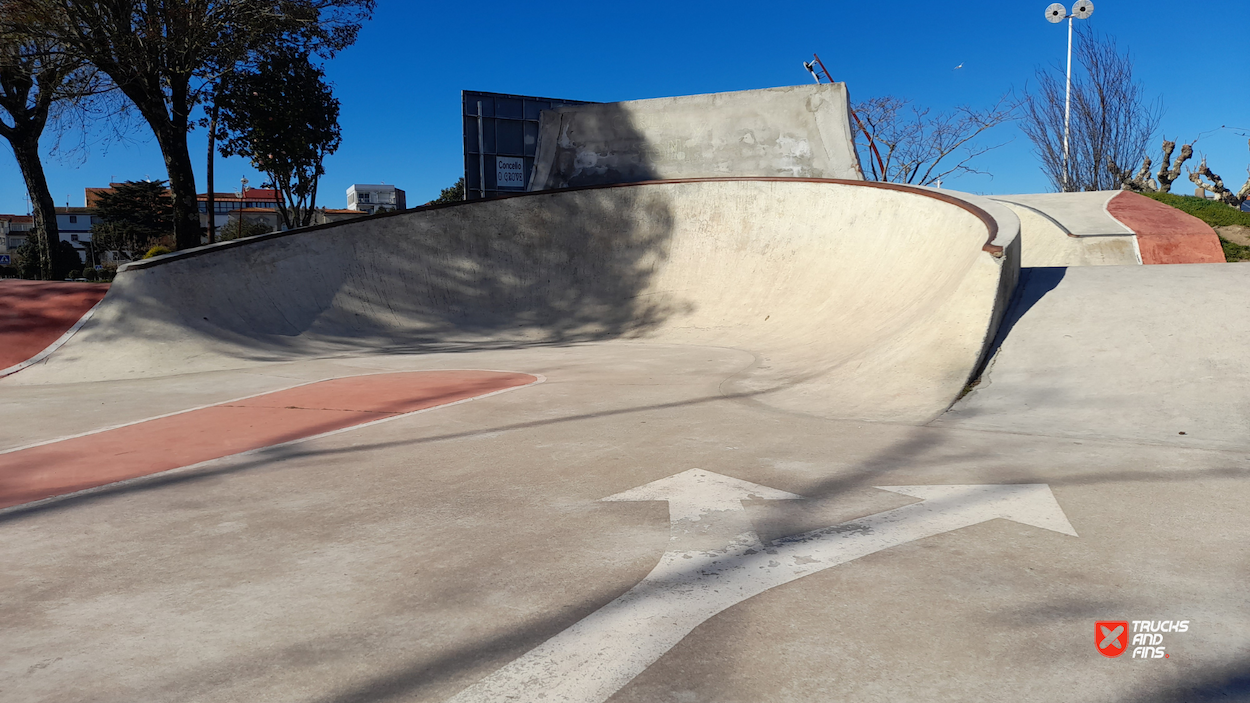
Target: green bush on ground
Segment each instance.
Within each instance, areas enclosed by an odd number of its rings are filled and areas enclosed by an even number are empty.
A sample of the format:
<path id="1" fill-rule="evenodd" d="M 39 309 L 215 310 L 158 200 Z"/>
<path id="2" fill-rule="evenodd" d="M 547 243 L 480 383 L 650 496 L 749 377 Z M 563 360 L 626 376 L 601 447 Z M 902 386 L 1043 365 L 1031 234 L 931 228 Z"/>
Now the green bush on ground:
<path id="1" fill-rule="evenodd" d="M 66 277 L 71 280 L 79 278 L 81 275 L 81 271 L 75 269 L 68 272 Z"/>
<path id="2" fill-rule="evenodd" d="M 96 281 L 98 279 L 98 275 L 97 271 L 93 268 L 88 268 L 83 271 L 83 277 L 92 282 Z"/>

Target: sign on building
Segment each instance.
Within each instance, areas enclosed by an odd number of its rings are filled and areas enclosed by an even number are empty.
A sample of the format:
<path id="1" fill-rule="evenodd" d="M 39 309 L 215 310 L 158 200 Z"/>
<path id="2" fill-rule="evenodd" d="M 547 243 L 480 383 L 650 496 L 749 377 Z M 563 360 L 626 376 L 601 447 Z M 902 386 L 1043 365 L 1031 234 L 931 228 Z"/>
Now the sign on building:
<path id="1" fill-rule="evenodd" d="M 514 189 L 523 190 L 526 185 L 526 180 L 523 172 L 525 159 L 521 157 L 495 156 L 497 189 Z"/>
<path id="2" fill-rule="evenodd" d="M 531 176 L 537 143 L 540 112 L 557 106 L 587 104 L 581 101 L 470 91 L 462 91 L 462 105 L 466 198 L 473 199 L 526 190 Z"/>

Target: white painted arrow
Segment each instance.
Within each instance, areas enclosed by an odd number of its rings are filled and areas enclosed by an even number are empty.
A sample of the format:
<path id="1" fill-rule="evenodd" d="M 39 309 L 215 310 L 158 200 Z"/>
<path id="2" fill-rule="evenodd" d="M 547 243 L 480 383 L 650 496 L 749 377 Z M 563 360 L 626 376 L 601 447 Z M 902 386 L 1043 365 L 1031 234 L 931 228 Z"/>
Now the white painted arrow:
<path id="1" fill-rule="evenodd" d="M 759 545 L 759 539 L 741 501 L 746 499 L 783 500 L 801 499 L 802 496 L 700 469 L 692 469 L 600 500 L 605 501 L 668 501 L 670 524 L 670 543 L 668 551 L 683 551 L 699 549 L 724 550 L 739 546 Z"/>
<path id="2" fill-rule="evenodd" d="M 518 703 L 530 701 L 548 703 L 601 703 L 652 664 L 700 624 L 733 605 L 782 584 L 888 548 L 998 518 L 1007 519 L 1069 535 L 1077 536 L 1046 484 L 968 486 L 905 486 L 877 488 L 923 499 L 917 503 L 829 527 L 777 540 L 766 546 L 736 538 L 725 550 L 669 550 L 641 582 L 613 601 L 451 699 L 451 703 Z M 750 486 L 748 495 L 783 494 L 762 487 L 703 472 L 706 476 L 686 472 L 604 500 L 673 499 L 684 507 L 670 513 L 689 523 L 712 512 L 727 513 L 725 493 L 732 487 Z M 701 482 L 712 489 L 714 510 L 691 508 L 686 489 Z"/>

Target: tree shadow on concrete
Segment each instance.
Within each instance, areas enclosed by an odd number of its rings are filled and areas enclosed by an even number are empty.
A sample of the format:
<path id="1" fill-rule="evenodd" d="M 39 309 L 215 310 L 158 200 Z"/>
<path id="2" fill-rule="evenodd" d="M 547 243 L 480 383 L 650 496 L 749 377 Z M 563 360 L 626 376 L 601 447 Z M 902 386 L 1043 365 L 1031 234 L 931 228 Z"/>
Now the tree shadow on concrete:
<path id="1" fill-rule="evenodd" d="M 498 349 L 604 340 L 641 335 L 688 309 L 681 301 L 661 300 L 644 294 L 667 255 L 675 223 L 668 189 L 656 186 L 625 186 L 530 193 L 435 206 L 229 242 L 138 266 L 122 273 L 101 317 L 88 327 L 86 336 L 100 343 L 144 341 L 153 348 L 173 338 L 192 341 L 203 350 L 250 361 L 268 361 L 343 353 L 382 353 Z M 617 130 L 643 140 L 626 113 L 614 115 Z"/>

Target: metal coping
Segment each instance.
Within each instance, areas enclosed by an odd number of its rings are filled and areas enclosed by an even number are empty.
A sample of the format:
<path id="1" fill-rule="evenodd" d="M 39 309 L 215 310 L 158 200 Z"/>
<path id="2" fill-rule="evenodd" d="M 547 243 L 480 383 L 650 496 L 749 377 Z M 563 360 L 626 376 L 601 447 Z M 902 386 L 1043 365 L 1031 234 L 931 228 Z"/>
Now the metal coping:
<path id="1" fill-rule="evenodd" d="M 254 242 L 301 234 L 418 212 L 460 207 L 478 206 L 507 199 L 556 195 L 564 193 L 630 187 L 675 184 L 729 182 L 773 182 L 822 183 L 872 188 L 910 193 L 942 201 L 960 208 L 979 218 L 988 229 L 988 237 L 981 249 L 995 257 L 1003 257 L 1003 246 L 993 244 L 999 233 L 998 223 L 989 213 L 977 206 L 953 195 L 896 183 L 839 179 L 791 177 L 708 177 L 594 185 L 504 194 L 491 198 L 427 205 L 354 219 L 225 241 L 124 264 L 118 268 L 119 272 L 142 269 L 208 254 L 218 250 L 244 246 Z"/>

